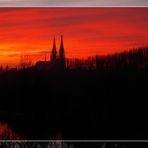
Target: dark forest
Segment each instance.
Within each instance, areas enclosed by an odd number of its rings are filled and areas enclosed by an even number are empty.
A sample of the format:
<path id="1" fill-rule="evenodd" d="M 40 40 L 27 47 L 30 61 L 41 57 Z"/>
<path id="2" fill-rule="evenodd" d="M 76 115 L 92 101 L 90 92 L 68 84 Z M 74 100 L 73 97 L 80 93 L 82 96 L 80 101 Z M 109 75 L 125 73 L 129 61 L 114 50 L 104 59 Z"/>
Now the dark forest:
<path id="1" fill-rule="evenodd" d="M 66 63 L 65 68 L 59 69 L 60 68 L 48 69 L 37 69 L 35 65 L 29 67 L 25 66 L 20 69 L 9 69 L 8 67 L 4 70 L 1 66 L 0 75 L 0 94 L 1 98 L 0 109 L 0 117 L 1 122 L 9 123 L 16 132 L 20 134 L 20 139 L 50 139 L 50 137 L 55 137 L 60 134 L 62 139 L 148 139 L 147 115 L 148 113 L 147 101 L 148 95 L 147 91 L 148 77 L 148 47 L 141 48 L 135 49 L 124 52 L 106 56 L 102 56 L 90 57 L 86 60 L 76 59 L 66 59 Z"/>

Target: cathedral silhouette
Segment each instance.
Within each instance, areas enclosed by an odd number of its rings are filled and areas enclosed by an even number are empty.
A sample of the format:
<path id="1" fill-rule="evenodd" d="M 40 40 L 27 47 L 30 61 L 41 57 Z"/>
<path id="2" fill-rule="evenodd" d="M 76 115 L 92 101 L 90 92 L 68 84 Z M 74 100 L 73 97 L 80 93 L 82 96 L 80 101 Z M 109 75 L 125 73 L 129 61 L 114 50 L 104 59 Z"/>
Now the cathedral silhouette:
<path id="1" fill-rule="evenodd" d="M 57 53 L 56 45 L 55 36 L 53 42 L 53 46 L 50 57 L 50 61 L 46 61 L 46 56 L 44 61 L 40 61 L 36 62 L 35 66 L 37 68 L 35 69 L 41 70 L 45 70 L 43 69 L 50 70 L 58 70 L 62 69 L 61 70 L 66 68 L 65 53 L 63 40 L 63 36 L 61 36 L 61 41 L 59 51 L 59 53 Z"/>

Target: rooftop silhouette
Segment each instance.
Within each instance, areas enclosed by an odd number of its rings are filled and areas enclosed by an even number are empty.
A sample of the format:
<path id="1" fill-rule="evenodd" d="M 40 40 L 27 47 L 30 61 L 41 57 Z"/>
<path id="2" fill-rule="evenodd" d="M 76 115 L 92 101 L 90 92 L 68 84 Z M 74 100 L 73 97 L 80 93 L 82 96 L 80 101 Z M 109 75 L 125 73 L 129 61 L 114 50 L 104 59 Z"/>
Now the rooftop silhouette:
<path id="1" fill-rule="evenodd" d="M 56 41 L 54 36 L 53 42 L 53 46 L 50 57 L 50 60 L 40 61 L 36 62 L 35 66 L 36 68 L 36 69 L 40 70 L 44 69 L 49 70 L 65 69 L 66 67 L 65 52 L 63 38 L 63 36 L 61 36 L 61 41 L 59 51 L 59 53 L 57 53 L 56 45 Z"/>

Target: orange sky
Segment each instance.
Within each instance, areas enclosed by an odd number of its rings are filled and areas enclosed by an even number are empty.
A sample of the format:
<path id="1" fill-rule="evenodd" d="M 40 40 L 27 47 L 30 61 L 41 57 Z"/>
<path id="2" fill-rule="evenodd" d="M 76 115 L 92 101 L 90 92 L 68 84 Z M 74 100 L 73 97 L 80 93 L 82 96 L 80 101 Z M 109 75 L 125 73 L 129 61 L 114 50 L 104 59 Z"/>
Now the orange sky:
<path id="1" fill-rule="evenodd" d="M 46 54 L 49 60 L 49 54 L 52 48 L 53 36 L 55 35 L 57 43 L 57 50 L 59 47 L 59 42 L 61 33 L 64 37 L 64 42 L 66 54 L 66 57 L 79 57 L 84 58 L 89 56 L 106 54 L 110 54 L 116 52 L 120 52 L 129 49 L 133 47 L 146 46 L 148 45 L 148 8 L 0 8 L 0 64 L 4 64 L 15 65 L 19 64 L 21 55 L 30 55 L 32 61 L 43 59 Z"/>

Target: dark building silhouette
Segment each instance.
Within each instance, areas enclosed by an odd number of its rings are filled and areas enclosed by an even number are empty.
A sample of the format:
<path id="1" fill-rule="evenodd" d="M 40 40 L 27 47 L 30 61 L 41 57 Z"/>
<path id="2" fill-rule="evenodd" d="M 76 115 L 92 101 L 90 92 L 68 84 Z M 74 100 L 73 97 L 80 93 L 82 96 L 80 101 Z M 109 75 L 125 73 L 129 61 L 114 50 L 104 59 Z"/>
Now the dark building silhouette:
<path id="1" fill-rule="evenodd" d="M 54 36 L 52 51 L 51 50 L 50 61 L 46 61 L 46 57 L 45 56 L 45 61 L 40 61 L 36 62 L 36 66 L 35 64 L 36 69 L 41 70 L 45 69 L 47 70 L 51 69 L 49 70 L 56 70 L 54 69 L 58 70 L 67 68 L 66 67 L 65 58 L 64 44 L 63 40 L 63 36 L 61 36 L 61 41 L 59 50 L 59 54 L 57 55 L 56 45 L 56 41 Z"/>
<path id="2" fill-rule="evenodd" d="M 57 54 L 56 47 L 55 37 L 54 36 L 53 47 L 51 52 L 51 56 L 50 60 L 52 63 L 56 63 L 57 58 Z"/>
<path id="3" fill-rule="evenodd" d="M 59 64 L 60 68 L 65 68 L 66 67 L 65 62 L 65 53 L 64 49 L 63 36 L 61 36 L 61 40 L 59 52 Z"/>

